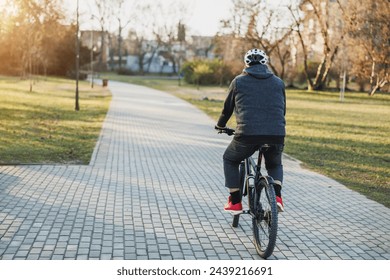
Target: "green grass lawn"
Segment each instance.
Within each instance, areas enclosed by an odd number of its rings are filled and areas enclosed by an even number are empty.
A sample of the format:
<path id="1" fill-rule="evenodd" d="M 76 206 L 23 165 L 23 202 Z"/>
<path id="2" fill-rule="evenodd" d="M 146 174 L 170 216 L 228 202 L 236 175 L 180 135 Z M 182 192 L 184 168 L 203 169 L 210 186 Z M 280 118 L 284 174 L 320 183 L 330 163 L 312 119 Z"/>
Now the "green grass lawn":
<path id="1" fill-rule="evenodd" d="M 346 92 L 344 101 L 340 102 L 338 92 L 309 92 L 302 90 L 287 90 L 287 132 L 285 152 L 289 155 L 302 161 L 304 167 L 311 169 L 335 179 L 348 187 L 361 193 L 372 199 L 390 208 L 390 94 L 378 94 L 370 98 L 366 93 Z M 216 120 L 221 112 L 227 89 L 226 87 L 201 87 L 199 91 L 193 85 L 183 85 L 179 87 L 176 80 L 162 79 L 147 77 L 131 77 L 110 75 L 105 77 L 148 86 L 169 92 L 193 104 L 201 109 Z M 234 128 L 234 119 L 227 124 Z"/>
<path id="2" fill-rule="evenodd" d="M 29 81 L 18 78 L 0 77 L 0 118 L 1 122 L 0 131 L 0 164 L 11 164 L 38 163 L 53 164 L 57 163 L 76 164 L 88 164 L 101 129 L 101 126 L 107 112 L 111 95 L 108 90 L 98 86 L 92 90 L 87 82 L 80 82 L 79 90 L 80 94 L 80 111 L 75 111 L 75 81 L 57 78 L 40 78 L 34 83 L 32 92 L 29 91 Z"/>
<path id="3" fill-rule="evenodd" d="M 390 208 L 390 142 L 389 138 L 390 132 L 390 95 L 378 95 L 370 98 L 364 93 L 348 93 L 344 102 L 339 102 L 338 93 L 326 92 L 308 93 L 304 91 L 288 91 L 287 95 L 288 101 L 287 129 L 288 133 L 286 144 L 286 152 L 304 162 L 305 166 L 327 175 L 355 190 L 385 205 Z"/>

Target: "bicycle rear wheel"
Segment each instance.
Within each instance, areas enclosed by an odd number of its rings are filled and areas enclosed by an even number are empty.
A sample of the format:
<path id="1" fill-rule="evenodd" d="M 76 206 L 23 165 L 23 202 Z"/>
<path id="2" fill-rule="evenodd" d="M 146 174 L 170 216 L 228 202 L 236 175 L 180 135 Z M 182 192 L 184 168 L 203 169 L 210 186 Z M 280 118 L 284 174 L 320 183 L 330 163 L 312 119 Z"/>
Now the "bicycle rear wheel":
<path id="1" fill-rule="evenodd" d="M 241 201 L 242 199 L 243 191 L 245 176 L 245 167 L 244 163 L 241 163 L 239 167 L 240 181 L 240 189 Z M 233 218 L 232 227 L 238 227 L 239 220 L 240 216 L 240 214 L 236 215 L 234 215 Z"/>
<path id="2" fill-rule="evenodd" d="M 255 246 L 258 253 L 264 259 L 268 258 L 273 252 L 276 243 L 278 222 L 278 216 L 275 193 L 273 186 L 268 183 L 265 177 L 261 178 L 255 189 L 253 187 L 250 199 L 253 209 L 254 214 L 252 218 L 253 233 Z"/>

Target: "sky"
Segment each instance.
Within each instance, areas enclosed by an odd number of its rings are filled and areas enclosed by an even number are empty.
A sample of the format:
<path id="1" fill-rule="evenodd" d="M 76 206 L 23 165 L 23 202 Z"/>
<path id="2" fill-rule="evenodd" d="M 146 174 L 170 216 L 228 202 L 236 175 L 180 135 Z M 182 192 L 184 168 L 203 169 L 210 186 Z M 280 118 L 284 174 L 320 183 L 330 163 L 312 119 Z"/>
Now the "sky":
<path id="1" fill-rule="evenodd" d="M 220 20 L 228 18 L 231 13 L 232 0 L 174 0 L 176 1 L 184 3 L 190 10 L 187 18 L 185 22 L 189 28 L 191 35 L 214 36 L 219 30 L 220 24 Z M 79 0 L 80 9 L 80 13 L 91 15 L 91 6 L 94 6 L 95 0 Z M 77 0 L 57 0 L 64 3 L 64 7 L 67 8 L 70 15 L 75 16 Z M 95 22 L 95 27 L 92 20 L 83 18 L 80 22 L 81 29 L 89 29 L 94 28 L 98 29 L 99 25 Z M 283 3 L 295 1 L 297 0 L 267 0 L 270 5 L 277 6 Z M 153 3 L 157 3 L 170 4 L 173 0 L 154 0 Z M 6 2 L 6 0 L 0 0 L 0 6 Z M 144 0 L 132 0 L 143 2 Z M 126 35 L 126 32 L 122 33 Z"/>
<path id="2" fill-rule="evenodd" d="M 189 15 L 187 23 L 191 30 L 194 35 L 213 36 L 219 31 L 219 24 L 220 20 L 228 17 L 232 5 L 231 0 L 176 0 L 184 3 L 190 7 Z M 94 0 L 79 0 L 80 6 L 80 11 L 84 11 L 89 10 L 88 3 L 94 3 Z M 71 11 L 76 11 L 76 0 L 61 0 L 66 2 L 65 6 Z M 169 3 L 172 1 L 162 0 L 154 0 L 155 3 L 159 2 L 164 3 Z M 84 24 L 84 28 L 87 29 L 91 27 Z M 81 25 L 81 30 L 83 27 L 83 25 Z"/>
<path id="3" fill-rule="evenodd" d="M 219 23 L 221 19 L 225 19 L 229 16 L 231 5 L 231 0 L 195 0 L 191 2 L 193 2 L 195 6 L 191 17 L 189 20 L 188 25 L 192 27 L 193 30 L 199 32 L 200 35 L 208 36 L 212 36 L 216 34 L 219 30 L 220 25 Z"/>

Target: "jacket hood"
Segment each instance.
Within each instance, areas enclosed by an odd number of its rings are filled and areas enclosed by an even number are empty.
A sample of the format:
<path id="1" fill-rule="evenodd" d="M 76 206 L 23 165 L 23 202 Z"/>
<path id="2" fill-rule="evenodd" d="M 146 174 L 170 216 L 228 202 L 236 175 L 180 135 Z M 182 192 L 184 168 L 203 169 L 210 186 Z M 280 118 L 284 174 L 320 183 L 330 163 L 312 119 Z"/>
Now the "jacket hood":
<path id="1" fill-rule="evenodd" d="M 266 65 L 261 64 L 258 64 L 251 66 L 244 69 L 242 73 L 246 73 L 258 79 L 266 79 L 272 76 L 273 76 L 273 74 Z"/>

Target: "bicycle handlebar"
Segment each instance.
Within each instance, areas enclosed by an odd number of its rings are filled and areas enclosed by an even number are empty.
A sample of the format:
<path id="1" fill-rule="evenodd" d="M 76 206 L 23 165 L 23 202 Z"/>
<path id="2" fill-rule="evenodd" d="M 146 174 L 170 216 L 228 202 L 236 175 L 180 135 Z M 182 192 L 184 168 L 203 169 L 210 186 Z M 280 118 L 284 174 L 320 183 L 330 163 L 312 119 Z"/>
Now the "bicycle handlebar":
<path id="1" fill-rule="evenodd" d="M 224 133 L 230 136 L 235 134 L 235 130 L 227 127 L 223 128 L 218 128 L 220 127 L 215 126 L 215 128 L 218 132 L 218 134 L 220 134 Z"/>

